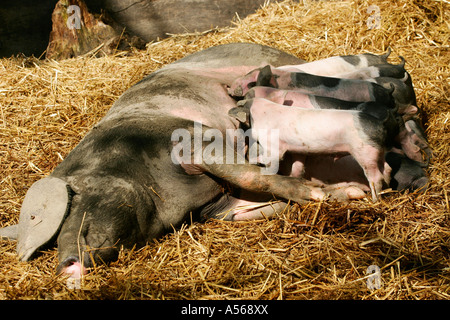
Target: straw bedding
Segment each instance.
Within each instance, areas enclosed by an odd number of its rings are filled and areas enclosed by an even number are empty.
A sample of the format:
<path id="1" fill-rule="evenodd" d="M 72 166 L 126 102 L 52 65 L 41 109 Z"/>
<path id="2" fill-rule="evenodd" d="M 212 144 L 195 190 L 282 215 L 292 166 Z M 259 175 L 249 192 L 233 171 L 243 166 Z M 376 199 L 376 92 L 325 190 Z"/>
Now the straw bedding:
<path id="1" fill-rule="evenodd" d="M 373 204 L 365 200 L 344 204 L 324 202 L 312 203 L 281 212 L 274 219 L 235 223 L 212 220 L 206 223 L 187 225 L 143 248 L 121 251 L 119 260 L 108 265 L 97 265 L 82 281 L 80 290 L 68 290 L 66 278 L 55 275 L 56 249 L 44 252 L 38 259 L 28 263 L 17 262 L 14 242 L 0 241 L 0 299 L 389 299 L 450 299 L 450 169 L 449 42 L 450 7 L 447 1 L 374 1 L 321 2 L 301 1 L 270 4 L 243 20 L 237 17 L 233 27 L 196 34 L 174 35 L 167 39 L 149 44 L 144 51 L 117 52 L 114 56 L 104 56 L 100 49 L 82 57 L 55 62 L 21 57 L 0 60 L 0 227 L 17 222 L 23 196 L 32 183 L 52 171 L 125 90 L 151 72 L 190 53 L 215 45 L 233 42 L 253 42 L 273 46 L 310 61 L 334 55 L 385 52 L 388 45 L 394 49 L 389 61 L 398 63 L 397 54 L 405 57 L 423 115 L 429 140 L 435 155 L 429 167 L 430 187 L 425 193 L 387 192 L 379 203 Z M 369 290 L 366 284 L 366 270 L 371 264 L 381 267 L 381 289 Z M 366 26 L 368 5 L 378 5 L 381 14 L 380 29 L 370 29 Z"/>

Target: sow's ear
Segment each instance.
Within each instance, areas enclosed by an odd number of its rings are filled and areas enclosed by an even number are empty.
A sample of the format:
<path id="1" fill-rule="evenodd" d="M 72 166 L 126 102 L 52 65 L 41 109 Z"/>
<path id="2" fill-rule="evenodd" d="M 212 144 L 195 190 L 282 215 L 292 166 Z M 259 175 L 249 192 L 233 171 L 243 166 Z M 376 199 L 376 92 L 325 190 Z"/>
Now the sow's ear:
<path id="1" fill-rule="evenodd" d="M 27 192 L 22 205 L 19 218 L 17 244 L 17 252 L 20 260 L 25 261 L 30 260 L 37 250 L 48 244 L 58 233 L 62 224 L 70 209 L 70 204 L 72 196 L 72 191 L 66 182 L 58 178 L 52 177 L 46 177 L 34 183 Z"/>

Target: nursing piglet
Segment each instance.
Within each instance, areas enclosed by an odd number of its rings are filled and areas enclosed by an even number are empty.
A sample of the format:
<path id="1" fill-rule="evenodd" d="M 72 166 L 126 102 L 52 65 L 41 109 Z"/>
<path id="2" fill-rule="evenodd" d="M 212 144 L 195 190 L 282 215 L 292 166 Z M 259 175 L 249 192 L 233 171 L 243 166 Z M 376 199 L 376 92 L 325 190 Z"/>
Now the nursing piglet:
<path id="1" fill-rule="evenodd" d="M 387 109 L 385 119 L 381 120 L 379 116 L 370 115 L 371 110 L 362 111 L 354 110 L 324 110 L 293 108 L 274 103 L 268 100 L 260 98 L 244 101 L 243 107 L 237 107 L 230 110 L 229 114 L 252 128 L 252 137 L 258 142 L 258 133 L 261 129 L 270 130 L 279 130 L 279 144 L 276 150 L 267 143 L 264 151 L 265 163 L 270 163 L 269 159 L 276 161 L 283 158 L 286 152 L 308 155 L 309 154 L 327 154 L 340 155 L 351 154 L 363 169 L 369 183 L 373 201 L 376 202 L 384 184 L 389 184 L 390 168 L 384 160 L 384 154 L 385 148 L 391 135 L 387 131 L 388 126 L 395 127 L 395 120 Z M 373 112 L 378 113 L 380 109 L 375 108 Z M 389 126 L 385 122 L 390 122 Z"/>
<path id="2" fill-rule="evenodd" d="M 405 61 L 403 57 L 400 57 L 401 63 L 397 65 L 389 64 L 380 64 L 366 67 L 347 72 L 327 75 L 330 76 L 348 79 L 357 79 L 361 80 L 370 79 L 381 77 L 386 77 L 400 79 L 405 77 L 405 73 L 407 72 L 404 67 Z M 324 75 L 320 74 L 309 72 L 310 73 L 318 75 Z M 277 68 L 283 70 L 283 67 L 279 67 Z"/>
<path id="3" fill-rule="evenodd" d="M 337 74 L 353 72 L 360 69 L 378 65 L 391 65 L 387 63 L 387 59 L 391 52 L 389 47 L 387 53 L 382 55 L 376 55 L 368 53 L 355 55 L 351 55 L 335 56 L 298 65 L 288 65 L 279 67 L 276 69 L 292 72 L 303 72 L 323 76 L 333 76 Z"/>
<path id="4" fill-rule="evenodd" d="M 230 87 L 229 93 L 234 96 L 243 96 L 253 87 L 258 86 L 262 86 L 299 91 L 303 93 L 334 98 L 342 100 L 358 102 L 365 101 L 375 101 L 391 107 L 396 103 L 390 94 L 391 90 L 385 88 L 378 84 L 362 80 L 339 79 L 339 78 L 317 76 L 311 74 L 299 72 L 289 72 L 277 69 L 269 65 L 264 67 L 257 69 L 243 77 L 236 79 Z"/>
<path id="5" fill-rule="evenodd" d="M 263 98 L 279 104 L 295 107 L 311 109 L 327 109 L 350 110 L 356 110 L 363 102 L 348 101 L 339 99 L 303 93 L 299 90 L 287 90 L 268 87 L 257 86 L 250 89 L 245 96 L 245 100 L 256 98 Z"/>
<path id="6" fill-rule="evenodd" d="M 263 98 L 282 105 L 310 109 L 325 109 L 348 110 L 363 110 L 369 107 L 373 110 L 377 108 L 384 109 L 388 107 L 372 101 L 366 102 L 356 102 L 348 101 L 327 97 L 318 96 L 307 94 L 294 90 L 285 90 L 268 87 L 261 87 L 257 86 L 249 90 L 245 97 L 246 99 Z M 413 120 L 408 120 L 411 114 L 407 114 L 408 110 L 400 110 L 395 108 L 391 110 L 402 117 L 397 117 L 398 131 L 396 136 L 391 136 L 399 148 L 401 148 L 408 157 L 419 163 L 423 161 L 423 156 L 422 152 L 426 154 L 426 159 L 423 165 L 426 166 L 432 153 L 424 133 L 420 130 L 420 126 Z"/>

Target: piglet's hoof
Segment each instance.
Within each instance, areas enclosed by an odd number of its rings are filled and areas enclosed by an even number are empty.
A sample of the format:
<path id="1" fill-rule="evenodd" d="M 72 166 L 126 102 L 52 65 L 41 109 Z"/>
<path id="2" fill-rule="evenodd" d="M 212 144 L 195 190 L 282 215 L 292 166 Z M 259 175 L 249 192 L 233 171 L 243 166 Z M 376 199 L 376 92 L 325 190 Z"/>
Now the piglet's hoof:
<path id="1" fill-rule="evenodd" d="M 357 187 L 353 186 L 345 188 L 345 192 L 349 200 L 363 199 L 366 195 L 364 191 Z"/>
<path id="2" fill-rule="evenodd" d="M 345 202 L 351 200 L 363 199 L 366 195 L 364 191 L 359 188 L 355 186 L 348 186 L 346 187 L 336 188 L 330 187 L 324 188 L 324 191 L 328 193 L 330 201 L 331 200 L 342 202 Z"/>
<path id="3" fill-rule="evenodd" d="M 244 95 L 242 87 L 236 87 L 232 93 L 232 95 L 236 96 L 240 97 L 238 96 L 242 96 Z"/>

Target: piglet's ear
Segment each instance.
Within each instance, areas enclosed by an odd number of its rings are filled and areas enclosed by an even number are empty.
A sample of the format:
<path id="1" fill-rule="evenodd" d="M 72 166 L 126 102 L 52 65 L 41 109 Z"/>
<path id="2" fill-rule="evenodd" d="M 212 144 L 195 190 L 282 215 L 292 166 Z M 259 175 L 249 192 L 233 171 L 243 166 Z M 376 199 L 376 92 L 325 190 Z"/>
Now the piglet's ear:
<path id="1" fill-rule="evenodd" d="M 271 66 L 269 65 L 266 66 L 260 69 L 256 83 L 257 86 L 260 86 L 273 87 L 272 82 L 272 78 L 273 74 L 272 73 Z"/>
<path id="2" fill-rule="evenodd" d="M 240 122 L 245 124 L 249 124 L 249 112 L 250 112 L 249 108 L 246 107 L 246 104 L 242 104 L 241 102 L 240 106 L 233 108 L 229 110 L 228 115 L 236 119 Z"/>
<path id="3" fill-rule="evenodd" d="M 17 252 L 20 260 L 25 261 L 30 260 L 35 253 L 49 243 L 58 233 L 62 224 L 70 209 L 70 204 L 72 195 L 72 191 L 66 182 L 58 178 L 50 177 L 46 177 L 34 183 L 27 192 L 22 205 L 19 219 L 17 245 Z"/>

